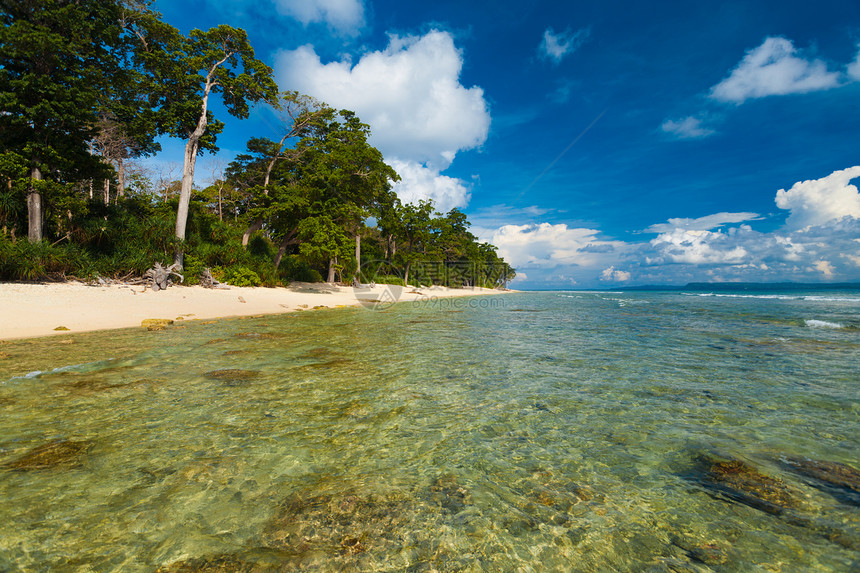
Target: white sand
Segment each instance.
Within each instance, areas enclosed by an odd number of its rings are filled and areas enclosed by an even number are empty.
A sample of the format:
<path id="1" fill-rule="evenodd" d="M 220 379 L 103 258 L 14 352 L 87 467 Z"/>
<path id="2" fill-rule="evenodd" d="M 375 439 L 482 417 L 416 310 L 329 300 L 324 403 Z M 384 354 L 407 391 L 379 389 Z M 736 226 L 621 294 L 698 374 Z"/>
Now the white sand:
<path id="1" fill-rule="evenodd" d="M 383 308 L 392 301 L 429 301 L 436 298 L 504 293 L 504 291 L 477 288 L 451 289 L 440 287 L 414 289 L 382 285 L 358 289 L 324 284 L 299 283 L 287 288 L 248 288 L 232 287 L 228 290 L 207 289 L 197 286 L 174 286 L 159 292 L 144 290 L 142 286 L 90 286 L 80 283 L 71 282 L 48 284 L 0 283 L 0 340 L 140 326 L 144 319 L 157 318 L 189 320 L 293 312 L 299 310 L 309 310 L 319 306 L 330 307 L 363 305 L 369 308 Z M 69 330 L 54 330 L 62 326 Z"/>

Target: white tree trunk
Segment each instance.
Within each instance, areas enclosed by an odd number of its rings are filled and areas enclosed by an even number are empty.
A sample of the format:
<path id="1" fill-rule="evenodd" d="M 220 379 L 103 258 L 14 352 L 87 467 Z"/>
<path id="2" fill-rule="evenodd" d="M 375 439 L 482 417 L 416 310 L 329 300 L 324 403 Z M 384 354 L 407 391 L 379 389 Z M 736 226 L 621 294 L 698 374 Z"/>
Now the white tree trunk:
<path id="1" fill-rule="evenodd" d="M 178 265 L 180 269 L 183 267 L 184 251 L 183 243 L 186 236 L 186 228 L 192 190 L 193 184 L 193 179 L 197 153 L 199 137 L 192 136 L 187 143 L 185 148 L 183 174 L 181 185 L 175 232 L 177 243 L 174 263 Z M 204 111 L 203 121 L 205 127 L 205 113 Z"/>

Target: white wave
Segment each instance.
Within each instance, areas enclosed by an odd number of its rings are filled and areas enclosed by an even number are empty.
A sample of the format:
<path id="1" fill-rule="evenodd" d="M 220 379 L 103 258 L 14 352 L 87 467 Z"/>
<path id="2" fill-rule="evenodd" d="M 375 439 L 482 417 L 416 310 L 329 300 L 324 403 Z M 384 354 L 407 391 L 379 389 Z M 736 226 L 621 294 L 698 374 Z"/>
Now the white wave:
<path id="1" fill-rule="evenodd" d="M 844 328 L 844 325 L 840 323 L 831 322 L 820 320 L 813 319 L 809 319 L 804 321 L 807 327 L 816 328 L 826 328 L 839 329 Z"/>
<path id="2" fill-rule="evenodd" d="M 840 296 L 812 295 L 794 295 L 776 294 L 770 295 L 735 294 L 713 293 L 683 293 L 689 296 L 731 298 L 742 298 L 772 300 L 793 300 L 823 302 L 841 302 L 860 303 L 860 298 Z"/>

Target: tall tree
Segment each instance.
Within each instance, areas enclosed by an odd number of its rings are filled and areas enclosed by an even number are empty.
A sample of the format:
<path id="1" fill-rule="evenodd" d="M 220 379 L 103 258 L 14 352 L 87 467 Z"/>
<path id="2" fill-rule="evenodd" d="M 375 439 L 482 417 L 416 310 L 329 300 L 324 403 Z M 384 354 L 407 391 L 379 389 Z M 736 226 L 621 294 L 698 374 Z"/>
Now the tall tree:
<path id="1" fill-rule="evenodd" d="M 182 267 L 187 221 L 193 184 L 196 159 L 203 149 L 215 149 L 215 136 L 223 127 L 223 123 L 215 121 L 209 109 L 209 97 L 220 93 L 231 116 L 244 119 L 249 116 L 249 104 L 264 101 L 276 104 L 277 87 L 272 77 L 272 70 L 256 58 L 244 30 L 222 25 L 206 31 L 192 30 L 187 38 L 182 38 L 175 32 L 162 28 L 151 31 L 154 39 L 159 42 L 158 48 L 150 51 L 147 60 L 156 76 L 163 76 L 164 95 L 163 120 L 164 128 L 170 135 L 186 139 L 180 195 L 175 228 L 176 245 L 175 262 Z"/>

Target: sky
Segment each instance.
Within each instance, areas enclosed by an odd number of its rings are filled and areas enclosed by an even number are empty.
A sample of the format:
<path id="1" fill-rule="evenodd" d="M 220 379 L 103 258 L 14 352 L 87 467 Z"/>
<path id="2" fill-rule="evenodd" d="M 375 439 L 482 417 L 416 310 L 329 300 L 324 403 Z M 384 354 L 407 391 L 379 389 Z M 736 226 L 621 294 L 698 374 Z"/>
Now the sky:
<path id="1" fill-rule="evenodd" d="M 593 288 L 709 281 L 860 282 L 860 3 L 855 0 L 706 2 L 446 0 L 157 0 L 164 19 L 184 32 L 226 24 L 246 29 L 258 57 L 271 66 L 280 88 L 312 95 L 334 107 L 354 110 L 372 129 L 371 141 L 403 179 L 394 187 L 403 202 L 432 198 L 441 212 L 457 207 L 468 215 L 474 235 L 493 244 L 517 272 L 516 289 Z M 244 149 L 252 135 L 280 139 L 277 113 L 261 105 L 245 120 L 236 120 L 217 102 L 211 109 L 226 124 L 217 157 L 201 157 L 196 181 L 204 181 Z M 150 162 L 163 170 L 181 164 L 182 141 L 164 140 L 164 151 Z"/>

